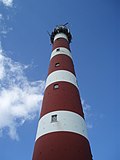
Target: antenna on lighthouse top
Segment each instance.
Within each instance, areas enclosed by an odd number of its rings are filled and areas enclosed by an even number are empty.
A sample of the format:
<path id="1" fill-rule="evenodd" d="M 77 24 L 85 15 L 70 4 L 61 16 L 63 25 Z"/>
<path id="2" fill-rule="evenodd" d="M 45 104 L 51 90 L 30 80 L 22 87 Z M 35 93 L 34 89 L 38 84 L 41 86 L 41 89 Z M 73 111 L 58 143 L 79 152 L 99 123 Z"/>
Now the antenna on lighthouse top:
<path id="1" fill-rule="evenodd" d="M 68 22 L 63 25 L 63 26 L 67 26 L 68 24 Z"/>
<path id="2" fill-rule="evenodd" d="M 55 35 L 60 33 L 64 33 L 67 37 L 70 44 L 72 37 L 72 36 L 68 27 L 67 28 L 68 23 L 66 23 L 62 25 L 58 25 L 54 28 L 53 32 L 52 32 L 50 37 L 51 43 L 53 43 Z"/>

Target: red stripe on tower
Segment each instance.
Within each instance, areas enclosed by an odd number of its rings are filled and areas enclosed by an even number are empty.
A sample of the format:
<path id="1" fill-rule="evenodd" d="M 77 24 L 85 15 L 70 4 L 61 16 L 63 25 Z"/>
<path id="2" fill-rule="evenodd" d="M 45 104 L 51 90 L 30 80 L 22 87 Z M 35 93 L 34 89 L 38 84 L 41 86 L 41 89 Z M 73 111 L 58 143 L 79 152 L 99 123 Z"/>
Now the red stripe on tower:
<path id="1" fill-rule="evenodd" d="M 70 49 L 69 44 L 72 38 L 71 34 L 68 28 L 64 26 L 57 26 L 54 30 L 51 35 L 52 51 L 48 73 L 48 77 L 47 77 L 45 90 L 39 122 L 37 132 L 34 150 L 33 156 L 33 160 L 88 160 L 92 160 L 92 156 L 88 139 L 87 135 L 87 131 L 82 107 L 79 92 L 73 63 Z"/>

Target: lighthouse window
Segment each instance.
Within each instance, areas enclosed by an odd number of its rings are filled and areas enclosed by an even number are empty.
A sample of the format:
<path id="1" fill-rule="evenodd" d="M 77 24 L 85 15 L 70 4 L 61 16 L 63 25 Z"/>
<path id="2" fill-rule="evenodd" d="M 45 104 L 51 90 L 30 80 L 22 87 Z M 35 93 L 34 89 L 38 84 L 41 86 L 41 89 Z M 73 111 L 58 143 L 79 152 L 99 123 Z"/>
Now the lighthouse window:
<path id="1" fill-rule="evenodd" d="M 55 66 L 55 67 L 59 67 L 60 65 L 60 63 L 56 63 Z"/>
<path id="2" fill-rule="evenodd" d="M 60 51 L 60 48 L 57 48 L 56 51 Z"/>
<path id="3" fill-rule="evenodd" d="M 59 87 L 58 83 L 57 85 L 56 83 L 54 86 L 54 89 L 58 89 Z"/>
<path id="4" fill-rule="evenodd" d="M 52 115 L 51 118 L 51 122 L 57 122 L 57 115 Z"/>

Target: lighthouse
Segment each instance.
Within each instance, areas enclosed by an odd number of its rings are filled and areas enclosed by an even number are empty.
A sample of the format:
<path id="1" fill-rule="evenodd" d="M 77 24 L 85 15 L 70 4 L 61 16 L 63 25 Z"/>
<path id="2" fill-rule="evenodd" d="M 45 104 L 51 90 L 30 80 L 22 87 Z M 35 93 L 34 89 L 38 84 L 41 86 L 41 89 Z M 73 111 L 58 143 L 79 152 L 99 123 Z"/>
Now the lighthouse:
<path id="1" fill-rule="evenodd" d="M 70 48 L 70 44 L 72 39 L 72 35 L 66 25 L 60 25 L 56 26 L 50 36 L 50 40 L 52 45 L 52 50 L 48 72 L 42 105 L 42 107 L 40 115 L 40 119 L 39 119 L 33 155 L 33 160 L 92 160 L 92 156 L 89 142 L 88 138 L 86 125 L 80 97 L 78 84 L 77 81 L 71 52 Z"/>

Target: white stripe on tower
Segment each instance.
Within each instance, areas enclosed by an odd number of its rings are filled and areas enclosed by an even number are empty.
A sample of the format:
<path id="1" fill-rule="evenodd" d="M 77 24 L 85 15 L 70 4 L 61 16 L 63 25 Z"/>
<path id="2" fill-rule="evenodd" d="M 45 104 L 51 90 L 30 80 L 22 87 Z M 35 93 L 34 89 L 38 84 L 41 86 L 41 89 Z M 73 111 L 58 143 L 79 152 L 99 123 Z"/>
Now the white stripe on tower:
<path id="1" fill-rule="evenodd" d="M 85 137 L 85 138 L 89 138 L 87 136 L 87 131 L 85 121 L 81 116 L 73 112 L 67 111 L 53 111 L 55 112 L 51 112 L 43 116 L 39 121 L 37 133 L 36 138 L 36 140 L 40 137 L 46 134 L 54 132 L 60 132 L 64 131 L 76 133 L 81 135 Z M 51 120 L 53 115 L 56 115 L 57 119 L 56 118 L 56 122 L 52 122 Z"/>
<path id="2" fill-rule="evenodd" d="M 76 78 L 74 74 L 66 70 L 59 70 L 52 72 L 47 78 L 46 85 L 45 89 L 46 88 L 51 84 L 57 82 L 63 82 L 61 81 L 66 82 L 67 82 L 71 83 L 77 87 L 78 88 L 77 82 Z"/>
<path id="3" fill-rule="evenodd" d="M 58 47 L 60 48 L 57 48 L 52 51 L 51 58 L 49 59 L 51 59 L 55 56 L 61 54 L 63 54 L 69 56 L 72 60 L 72 56 L 71 53 L 68 49 L 63 47 Z"/>
<path id="4" fill-rule="evenodd" d="M 60 34 L 56 34 L 55 38 L 54 36 L 54 41 L 57 39 L 62 38 L 66 39 L 68 42 L 68 40 L 67 36 L 63 33 L 58 33 Z"/>

